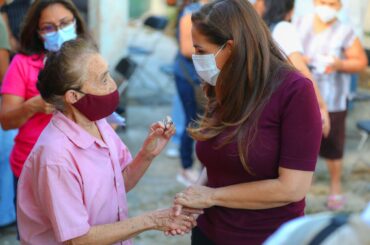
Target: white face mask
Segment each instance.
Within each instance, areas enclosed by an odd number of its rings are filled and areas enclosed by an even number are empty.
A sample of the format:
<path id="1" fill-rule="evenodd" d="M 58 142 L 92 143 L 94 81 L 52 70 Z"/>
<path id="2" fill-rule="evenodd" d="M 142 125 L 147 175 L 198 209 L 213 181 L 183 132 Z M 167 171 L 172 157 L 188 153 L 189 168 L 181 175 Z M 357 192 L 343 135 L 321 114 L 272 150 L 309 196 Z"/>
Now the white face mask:
<path id="1" fill-rule="evenodd" d="M 197 73 L 203 81 L 208 83 L 213 86 L 215 86 L 217 81 L 218 76 L 220 72 L 220 71 L 217 66 L 216 62 L 216 58 L 217 56 L 224 47 L 227 44 L 223 44 L 217 52 L 216 54 L 196 55 L 192 55 L 192 59 Z"/>
<path id="2" fill-rule="evenodd" d="M 319 6 L 316 6 L 315 8 L 315 12 L 320 19 L 325 23 L 327 23 L 337 18 L 338 12 L 338 11 L 333 8 L 323 5 Z"/>

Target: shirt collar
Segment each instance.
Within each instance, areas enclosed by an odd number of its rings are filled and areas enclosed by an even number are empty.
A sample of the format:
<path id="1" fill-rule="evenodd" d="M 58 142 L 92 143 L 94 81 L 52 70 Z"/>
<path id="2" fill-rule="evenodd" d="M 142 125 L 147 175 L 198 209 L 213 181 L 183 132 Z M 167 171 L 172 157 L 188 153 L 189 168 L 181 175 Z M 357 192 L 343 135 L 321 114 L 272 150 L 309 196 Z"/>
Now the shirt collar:
<path id="1" fill-rule="evenodd" d="M 85 130 L 83 128 L 67 117 L 62 113 L 58 111 L 54 115 L 52 119 L 52 123 L 74 144 L 79 147 L 83 149 L 87 149 L 95 143 L 102 147 L 108 148 L 106 144 L 100 140 L 99 140 L 91 135 Z M 102 119 L 102 120 L 96 121 L 98 127 L 101 134 L 103 134 L 102 125 L 101 127 L 102 122 L 100 122 L 105 119 Z"/>

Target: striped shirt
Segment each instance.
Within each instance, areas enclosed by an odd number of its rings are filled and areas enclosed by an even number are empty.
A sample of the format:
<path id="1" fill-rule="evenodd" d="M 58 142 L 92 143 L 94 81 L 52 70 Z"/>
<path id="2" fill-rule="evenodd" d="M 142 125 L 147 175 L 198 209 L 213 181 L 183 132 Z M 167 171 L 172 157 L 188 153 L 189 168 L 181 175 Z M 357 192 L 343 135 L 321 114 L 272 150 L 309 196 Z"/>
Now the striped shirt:
<path id="1" fill-rule="evenodd" d="M 333 57 L 344 59 L 344 51 L 353 45 L 356 38 L 357 38 L 352 28 L 349 26 L 337 21 L 325 30 L 319 33 L 314 33 L 314 15 L 308 15 L 298 20 L 296 24 L 304 49 L 304 55 L 309 58 L 310 66 L 314 79 L 317 81 L 319 89 L 327 105 L 329 112 L 336 112 L 345 111 L 347 107 L 347 99 L 350 92 L 350 86 L 351 74 L 340 72 L 336 72 L 329 74 L 325 73 L 327 66 L 333 61 Z"/>

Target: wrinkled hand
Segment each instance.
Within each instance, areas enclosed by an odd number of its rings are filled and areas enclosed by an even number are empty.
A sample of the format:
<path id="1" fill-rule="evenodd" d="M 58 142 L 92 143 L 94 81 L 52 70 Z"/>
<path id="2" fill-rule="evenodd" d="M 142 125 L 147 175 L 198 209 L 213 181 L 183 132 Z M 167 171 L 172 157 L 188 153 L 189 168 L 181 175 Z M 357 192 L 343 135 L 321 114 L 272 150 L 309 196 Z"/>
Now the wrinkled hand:
<path id="1" fill-rule="evenodd" d="M 342 69 L 342 60 L 336 57 L 333 57 L 334 61 L 327 67 L 326 72 L 328 74 L 330 74 L 334 72 L 339 71 Z"/>
<path id="2" fill-rule="evenodd" d="M 155 211 L 154 211 L 152 215 L 151 216 L 155 225 L 155 229 L 158 230 L 163 231 L 167 234 L 168 233 L 176 232 L 176 234 L 184 234 L 190 232 L 191 229 L 196 225 L 196 221 L 193 216 L 189 215 L 184 212 L 177 216 L 175 216 L 172 208 L 167 209 Z"/>
<path id="3" fill-rule="evenodd" d="M 330 126 L 330 119 L 329 114 L 327 110 L 320 110 L 322 119 L 322 124 L 323 122 L 322 126 L 323 134 L 324 138 L 327 138 L 329 136 L 330 130 L 331 129 Z"/>
<path id="4" fill-rule="evenodd" d="M 169 124 L 165 125 L 164 122 L 159 122 L 152 124 L 149 135 L 146 139 L 142 148 L 143 152 L 148 156 L 150 156 L 154 157 L 160 154 L 160 153 L 165 147 L 169 141 L 171 137 L 175 134 L 176 130 L 174 124 Z"/>
<path id="5" fill-rule="evenodd" d="M 203 209 L 213 206 L 211 200 L 212 194 L 213 196 L 214 189 L 207 187 L 194 185 L 179 193 L 175 195 L 174 201 L 173 212 L 176 217 L 184 213 L 191 216 L 196 220 L 199 216 L 199 215 L 203 213 Z M 182 235 L 183 233 L 176 230 L 172 230 L 165 233 L 167 235 Z"/>
<path id="6" fill-rule="evenodd" d="M 215 189 L 204 186 L 198 185 L 194 185 L 189 187 L 182 192 L 178 193 L 175 197 L 174 202 L 175 205 L 180 205 L 186 207 L 198 209 L 203 209 L 211 207 L 214 205 L 212 200 L 215 190 Z"/>
<path id="7" fill-rule="evenodd" d="M 55 111 L 55 107 L 52 105 L 44 101 L 40 95 L 38 96 L 33 97 L 25 102 L 28 105 L 29 109 L 35 113 L 41 113 L 50 114 L 54 112 Z"/>
<path id="8" fill-rule="evenodd" d="M 187 208 L 180 205 L 174 205 L 172 209 L 172 214 L 176 217 L 183 214 L 193 218 L 196 221 L 199 215 L 203 214 L 203 210 L 199 209 L 197 209 Z M 179 235 L 183 235 L 190 232 L 191 229 L 195 227 L 197 225 L 196 222 L 195 222 L 189 230 L 185 230 L 185 231 L 177 229 L 165 231 L 165 235 L 167 236 L 171 235 L 172 236 Z"/>

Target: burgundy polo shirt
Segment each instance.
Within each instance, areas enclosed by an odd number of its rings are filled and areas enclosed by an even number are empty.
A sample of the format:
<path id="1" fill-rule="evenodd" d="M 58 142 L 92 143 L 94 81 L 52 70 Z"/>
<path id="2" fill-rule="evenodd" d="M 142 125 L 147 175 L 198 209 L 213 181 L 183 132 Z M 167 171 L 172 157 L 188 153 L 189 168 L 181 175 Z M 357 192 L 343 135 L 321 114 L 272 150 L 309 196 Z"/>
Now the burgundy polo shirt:
<path id="1" fill-rule="evenodd" d="M 322 124 L 320 112 L 312 82 L 297 72 L 287 72 L 281 83 L 271 96 L 264 108 L 258 122 L 256 135 L 249 148 L 248 164 L 254 175 L 248 174 L 244 169 L 238 155 L 236 141 L 221 148 L 216 148 L 225 138 L 228 130 L 213 139 L 197 143 L 196 150 L 198 157 L 207 169 L 208 179 L 207 186 L 215 188 L 237 184 L 278 178 L 278 168 L 280 167 L 297 170 L 308 171 L 314 171 L 318 155 L 322 133 Z M 206 210 L 198 219 L 198 225 L 201 231 L 216 244 L 224 245 L 255 244 L 260 244 L 283 223 L 294 218 L 304 215 L 305 199 L 282 207 L 260 210 L 234 209 L 215 206 Z"/>

